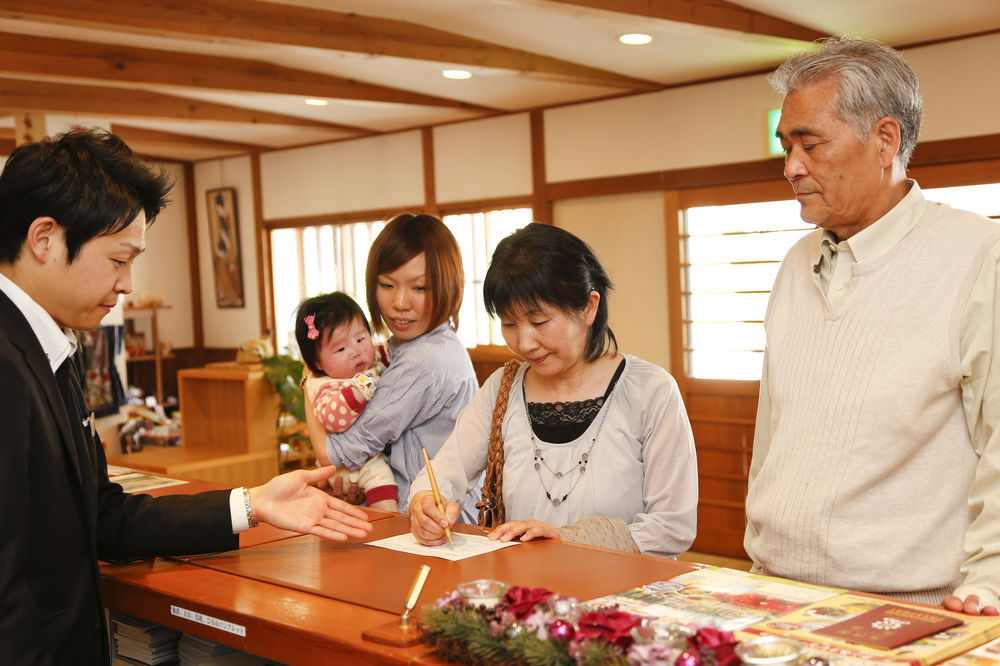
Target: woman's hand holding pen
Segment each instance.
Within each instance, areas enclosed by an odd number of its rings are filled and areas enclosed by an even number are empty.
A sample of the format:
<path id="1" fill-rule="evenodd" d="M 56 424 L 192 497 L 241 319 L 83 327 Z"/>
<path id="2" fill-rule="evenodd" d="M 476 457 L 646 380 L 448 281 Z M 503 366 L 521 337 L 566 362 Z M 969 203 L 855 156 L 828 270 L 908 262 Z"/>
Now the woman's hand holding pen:
<path id="1" fill-rule="evenodd" d="M 422 491 L 415 495 L 409 505 L 408 509 L 411 525 L 411 532 L 420 544 L 432 546 L 444 544 L 447 540 L 445 529 L 453 526 L 459 517 L 460 507 L 456 502 L 450 501 L 446 502 L 444 514 L 440 511 L 436 505 L 433 493 L 429 491 Z"/>

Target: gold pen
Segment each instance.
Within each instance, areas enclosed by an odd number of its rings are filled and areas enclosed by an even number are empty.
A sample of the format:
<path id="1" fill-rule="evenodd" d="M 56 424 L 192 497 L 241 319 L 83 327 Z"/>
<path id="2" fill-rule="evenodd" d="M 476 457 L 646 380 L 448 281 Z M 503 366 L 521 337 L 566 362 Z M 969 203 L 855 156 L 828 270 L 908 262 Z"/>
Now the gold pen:
<path id="1" fill-rule="evenodd" d="M 425 448 L 422 446 L 422 451 L 435 502 L 439 510 L 443 515 L 445 512 L 445 505 L 440 494 L 434 473 L 431 466 L 430 461 Z M 450 546 L 453 546 L 452 536 L 449 528 L 445 526 L 445 533 Z"/>
<path id="2" fill-rule="evenodd" d="M 421 566 L 413 583 L 404 606 L 404 612 L 400 615 L 401 624 L 405 626 L 408 623 L 410 611 L 414 608 L 423 586 L 430 571 L 430 567 L 425 564 Z"/>

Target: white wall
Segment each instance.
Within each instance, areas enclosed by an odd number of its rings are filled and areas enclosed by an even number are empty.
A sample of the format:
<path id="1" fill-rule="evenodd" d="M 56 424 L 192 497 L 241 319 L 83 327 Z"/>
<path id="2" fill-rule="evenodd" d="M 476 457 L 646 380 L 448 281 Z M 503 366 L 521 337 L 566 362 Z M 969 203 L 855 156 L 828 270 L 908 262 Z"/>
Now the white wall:
<path id="1" fill-rule="evenodd" d="M 397 208 L 404 212 L 421 206 L 424 200 L 423 163 L 420 132 L 414 131 L 310 147 L 261 154 L 261 172 L 264 219 L 295 217 L 361 210 Z"/>
<path id="2" fill-rule="evenodd" d="M 917 73 L 924 98 L 924 121 L 920 139 L 926 141 L 992 134 L 1000 132 L 1000 59 L 1000 33 L 986 36 L 906 50 L 903 55 Z"/>
<path id="3" fill-rule="evenodd" d="M 206 347 L 238 347 L 242 342 L 261 336 L 256 257 L 255 214 L 252 184 L 251 161 L 249 157 L 238 157 L 195 164 L 194 172 L 200 272 L 202 291 L 202 310 L 204 330 L 204 343 Z M 236 209 L 239 230 L 245 305 L 241 308 L 221 308 L 217 305 L 215 280 L 207 213 L 206 191 L 221 187 L 234 187 L 236 192 Z M 302 164 L 301 171 L 308 172 L 307 166 Z"/>
<path id="4" fill-rule="evenodd" d="M 442 126 L 433 129 L 436 194 L 438 203 L 467 200 L 516 196 L 530 197 L 532 189 L 530 120 L 528 114 L 514 114 L 507 116 Z"/>
<path id="5" fill-rule="evenodd" d="M 686 87 L 619 99 L 557 108 L 545 112 L 546 173 L 550 182 L 750 161 L 767 158 L 766 111 L 780 106 L 780 99 L 771 89 L 762 75 Z M 918 75 L 925 101 L 925 116 L 921 140 L 926 141 L 1000 133 L 1000 84 L 1000 35 L 996 34 L 906 50 L 905 56 Z"/>
<path id="6" fill-rule="evenodd" d="M 127 298 L 138 302 L 144 294 L 155 293 L 164 294 L 164 303 L 171 307 L 158 313 L 160 340 L 168 342 L 175 348 L 191 347 L 194 343 L 193 308 L 191 297 L 191 275 L 188 246 L 187 206 L 183 165 L 166 163 L 159 165 L 167 170 L 174 182 L 170 195 L 171 203 L 160 214 L 147 230 L 146 239 L 147 250 L 135 261 L 133 271 L 133 293 Z"/>
<path id="7" fill-rule="evenodd" d="M 546 179 L 553 182 L 756 160 L 767 158 L 767 111 L 781 104 L 761 75 L 600 102 L 556 108 L 545 112 Z"/>
<path id="8" fill-rule="evenodd" d="M 610 325 L 616 336 L 620 350 L 670 369 L 670 347 L 667 311 L 667 281 L 663 193 L 651 192 L 559 201 L 553 208 L 554 223 L 579 237 L 589 244 L 611 278 L 614 287 L 609 299 Z"/>

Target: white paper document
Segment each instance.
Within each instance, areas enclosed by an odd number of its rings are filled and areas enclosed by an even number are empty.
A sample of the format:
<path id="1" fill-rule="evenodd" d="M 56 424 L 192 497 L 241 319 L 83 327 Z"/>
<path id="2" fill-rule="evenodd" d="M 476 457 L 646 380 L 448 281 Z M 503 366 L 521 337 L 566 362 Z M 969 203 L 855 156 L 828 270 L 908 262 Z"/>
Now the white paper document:
<path id="1" fill-rule="evenodd" d="M 109 478 L 112 482 L 120 484 L 123 488 L 124 492 L 129 493 L 139 492 L 188 483 L 187 481 L 138 473 L 129 473 Z"/>
<path id="2" fill-rule="evenodd" d="M 447 541 L 442 545 L 436 546 L 426 546 L 419 543 L 412 534 L 408 533 L 370 542 L 369 545 L 420 555 L 435 557 L 455 561 L 494 551 L 503 548 L 520 544 L 516 541 L 508 542 L 492 541 L 484 536 L 459 533 L 452 531 L 453 545 L 449 545 Z"/>

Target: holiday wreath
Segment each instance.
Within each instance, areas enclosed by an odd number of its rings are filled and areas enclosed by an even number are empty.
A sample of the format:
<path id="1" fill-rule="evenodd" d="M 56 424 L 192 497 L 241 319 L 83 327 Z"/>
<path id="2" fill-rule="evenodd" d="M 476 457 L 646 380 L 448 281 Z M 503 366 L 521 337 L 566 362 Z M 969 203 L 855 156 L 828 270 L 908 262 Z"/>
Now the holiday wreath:
<path id="1" fill-rule="evenodd" d="M 731 633 L 708 627 L 698 628 L 641 618 L 614 608 L 583 609 L 576 599 L 560 596 L 541 588 L 513 587 L 508 590 L 500 602 L 491 608 L 470 603 L 454 590 L 426 609 L 419 624 L 427 639 L 443 659 L 479 666 L 522 664 L 537 666 L 583 665 L 728 666 L 740 663 L 734 652 L 737 642 Z"/>

